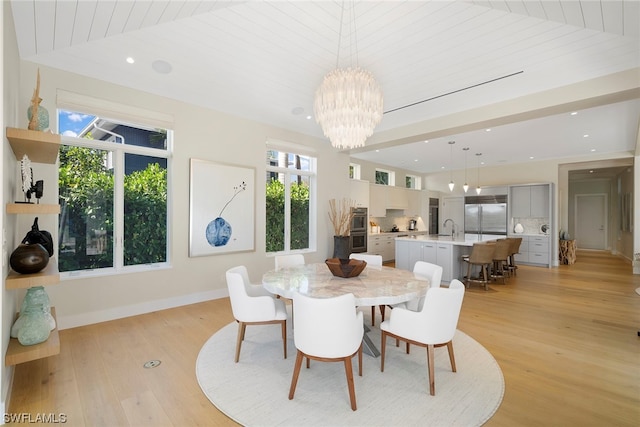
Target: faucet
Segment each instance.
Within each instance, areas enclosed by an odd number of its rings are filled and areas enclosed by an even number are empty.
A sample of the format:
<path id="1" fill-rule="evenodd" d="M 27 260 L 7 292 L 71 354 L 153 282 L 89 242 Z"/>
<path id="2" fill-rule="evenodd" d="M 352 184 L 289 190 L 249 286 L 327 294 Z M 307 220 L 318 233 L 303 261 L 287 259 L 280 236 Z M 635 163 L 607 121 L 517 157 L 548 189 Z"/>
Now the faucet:
<path id="1" fill-rule="evenodd" d="M 443 224 L 443 227 L 446 227 L 448 222 L 451 222 L 451 238 L 454 239 L 455 233 L 455 222 L 451 219 L 449 218 L 445 220 Z"/>

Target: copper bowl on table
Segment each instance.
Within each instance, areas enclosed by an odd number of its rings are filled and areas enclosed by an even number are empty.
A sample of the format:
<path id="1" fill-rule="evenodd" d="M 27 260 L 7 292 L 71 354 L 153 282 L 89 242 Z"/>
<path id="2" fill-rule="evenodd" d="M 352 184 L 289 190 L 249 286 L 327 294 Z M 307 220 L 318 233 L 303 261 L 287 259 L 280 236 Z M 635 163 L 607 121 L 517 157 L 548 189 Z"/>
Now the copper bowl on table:
<path id="1" fill-rule="evenodd" d="M 325 263 L 328 267 L 334 276 L 346 278 L 358 276 L 364 269 L 367 265 L 366 261 L 354 259 L 350 259 L 330 258 L 325 261 Z"/>

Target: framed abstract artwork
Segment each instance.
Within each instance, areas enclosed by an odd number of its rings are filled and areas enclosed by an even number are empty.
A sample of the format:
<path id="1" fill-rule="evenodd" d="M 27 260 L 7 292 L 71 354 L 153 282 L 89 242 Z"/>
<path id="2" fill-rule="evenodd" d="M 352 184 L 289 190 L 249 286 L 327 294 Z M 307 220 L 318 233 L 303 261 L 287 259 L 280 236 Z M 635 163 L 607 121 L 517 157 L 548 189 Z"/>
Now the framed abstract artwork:
<path id="1" fill-rule="evenodd" d="M 255 250 L 255 168 L 239 166 L 196 159 L 190 159 L 190 213 L 189 236 L 189 256 L 193 257 Z"/>

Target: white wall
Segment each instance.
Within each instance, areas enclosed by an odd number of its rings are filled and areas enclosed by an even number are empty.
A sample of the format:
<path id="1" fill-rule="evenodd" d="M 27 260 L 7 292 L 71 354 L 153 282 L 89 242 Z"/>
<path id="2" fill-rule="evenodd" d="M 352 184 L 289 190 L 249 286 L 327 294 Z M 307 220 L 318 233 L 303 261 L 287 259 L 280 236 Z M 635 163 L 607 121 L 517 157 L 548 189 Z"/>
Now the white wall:
<path id="1" fill-rule="evenodd" d="M 320 140 L 209 110 L 54 69 L 40 67 L 42 105 L 49 109 L 52 129 L 56 129 L 55 98 L 58 89 L 167 114 L 174 117 L 174 149 L 171 184 L 173 191 L 171 243 L 171 269 L 104 277 L 65 280 L 59 284 L 47 288 L 51 300 L 56 309 L 61 329 L 218 297 L 227 295 L 224 273 L 228 268 L 240 264 L 247 264 L 252 281 L 258 281 L 263 273 L 273 267 L 273 259 L 265 254 L 265 211 L 264 206 L 266 150 L 265 141 L 270 138 L 301 144 L 316 150 L 318 161 L 318 251 L 304 255 L 310 261 L 323 261 L 332 253 L 333 240 L 327 213 L 329 198 L 349 197 L 348 156 L 333 149 L 327 141 Z M 256 167 L 256 252 L 188 258 L 189 194 L 189 158 L 195 158 Z M 20 83 L 19 111 L 26 111 L 33 89 L 37 68 L 34 64 L 24 61 L 20 64 L 20 73 L 24 78 Z M 57 201 L 57 167 L 40 166 L 33 172 L 45 180 L 45 197 L 52 197 Z M 51 216 L 40 220 L 41 228 L 50 231 L 57 241 L 57 218 Z M 27 232 L 26 224 L 19 224 L 15 234 L 21 235 Z"/>

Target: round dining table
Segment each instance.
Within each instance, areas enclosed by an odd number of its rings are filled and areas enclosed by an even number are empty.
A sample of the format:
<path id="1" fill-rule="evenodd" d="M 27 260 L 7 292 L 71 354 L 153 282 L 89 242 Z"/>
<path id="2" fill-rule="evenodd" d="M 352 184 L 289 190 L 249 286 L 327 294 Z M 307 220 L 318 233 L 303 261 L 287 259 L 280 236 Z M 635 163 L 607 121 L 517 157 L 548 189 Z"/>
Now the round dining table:
<path id="1" fill-rule="evenodd" d="M 406 270 L 383 266 L 377 266 L 367 265 L 363 271 L 356 277 L 346 278 L 334 276 L 325 263 L 313 263 L 288 267 L 277 270 L 271 270 L 264 274 L 262 280 L 263 287 L 272 293 L 287 298 L 292 298 L 295 292 L 314 298 L 328 298 L 350 293 L 354 294 L 357 306 L 391 305 L 411 300 L 425 295 L 430 284 L 427 278 Z"/>
<path id="2" fill-rule="evenodd" d="M 424 296 L 430 285 L 429 279 L 410 271 L 383 266 L 377 266 L 367 265 L 363 271 L 356 277 L 346 278 L 334 276 L 325 263 L 314 263 L 287 267 L 269 271 L 263 275 L 262 282 L 264 288 L 274 294 L 286 298 L 292 298 L 296 292 L 314 298 L 328 298 L 350 293 L 354 294 L 356 306 L 390 305 L 400 303 Z M 366 334 L 363 339 L 364 351 L 377 358 L 380 352 Z M 370 329 L 365 324 L 365 332 Z"/>

